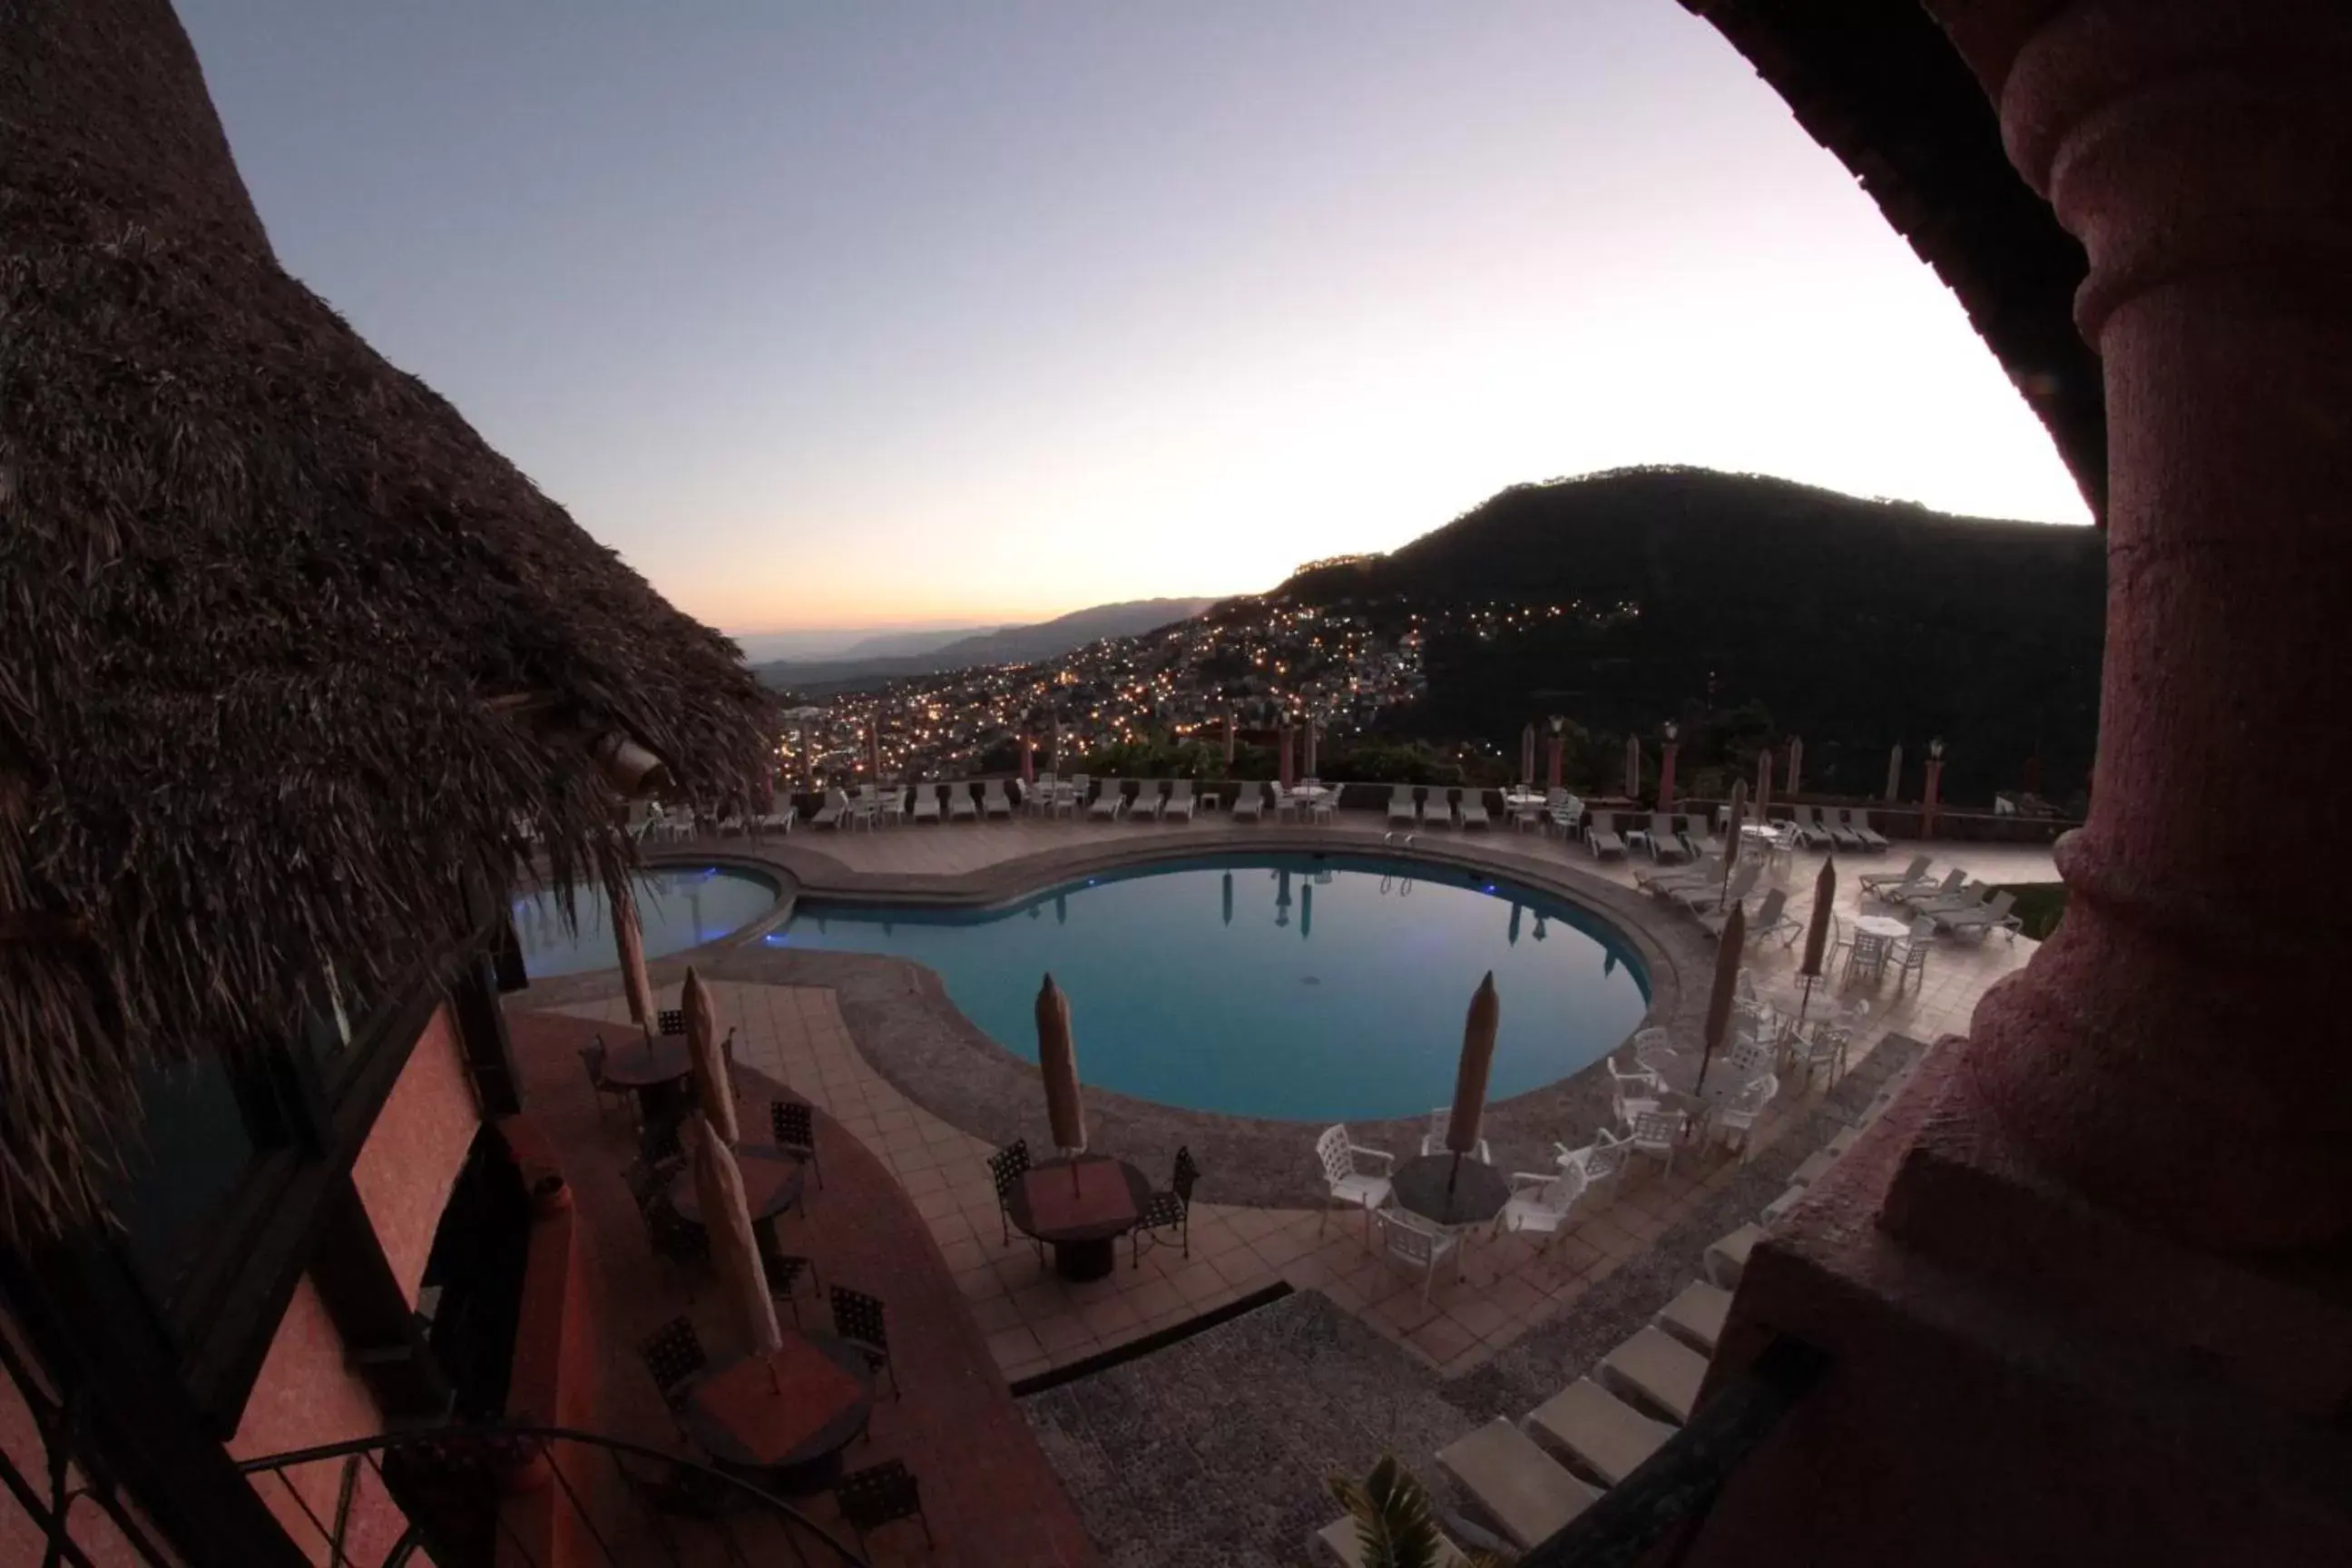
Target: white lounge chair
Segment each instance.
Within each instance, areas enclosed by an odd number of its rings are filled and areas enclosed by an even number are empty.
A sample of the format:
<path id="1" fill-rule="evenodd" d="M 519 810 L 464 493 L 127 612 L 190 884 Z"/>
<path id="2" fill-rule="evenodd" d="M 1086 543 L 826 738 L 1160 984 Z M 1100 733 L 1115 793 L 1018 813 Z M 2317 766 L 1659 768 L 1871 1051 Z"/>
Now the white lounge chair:
<path id="1" fill-rule="evenodd" d="M 1745 898 L 1760 878 L 1760 868 L 1753 860 L 1742 864 L 1732 872 L 1727 888 L 1722 885 L 1676 888 L 1668 890 L 1667 896 L 1683 908 L 1696 913 L 1720 908 L 1727 910 L 1729 905 Z"/>
<path id="2" fill-rule="evenodd" d="M 1139 819 L 1157 823 L 1162 800 L 1160 782 L 1154 780 L 1142 780 L 1138 783 L 1136 794 L 1129 800 L 1125 814 L 1130 821 Z"/>
<path id="3" fill-rule="evenodd" d="M 1810 847 L 1826 847 L 1832 843 L 1830 829 L 1817 818 L 1814 807 L 1809 805 L 1798 805 L 1791 807 L 1791 824 L 1799 844 Z"/>
<path id="4" fill-rule="evenodd" d="M 843 826 L 851 810 L 849 798 L 844 791 L 838 788 L 825 790 L 823 803 L 812 820 L 814 826 L 833 826 L 837 832 Z"/>
<path id="5" fill-rule="evenodd" d="M 1352 1142 L 1344 1124 L 1334 1124 L 1318 1136 L 1315 1149 L 1332 1200 L 1362 1207 L 1366 1215 L 1366 1239 L 1369 1246 L 1372 1213 L 1389 1199 L 1394 1156 L 1385 1151 Z M 1360 1169 L 1361 1161 L 1379 1161 L 1381 1169 L 1376 1173 Z M 1328 1207 L 1318 1223 L 1318 1235 L 1328 1219 Z"/>
<path id="6" fill-rule="evenodd" d="M 1927 874 L 1931 862 L 1931 857 L 1921 855 L 1914 857 L 1903 871 L 1864 874 L 1858 879 L 1858 885 L 1864 895 L 1894 900 L 1899 890 L 1933 885 Z"/>
<path id="7" fill-rule="evenodd" d="M 796 806 L 787 802 L 753 819 L 752 826 L 755 833 L 775 832 L 788 836 L 797 820 Z"/>
<path id="8" fill-rule="evenodd" d="M 1334 1568 L 1365 1568 L 1366 1563 L 1360 1525 L 1353 1515 L 1332 1521 L 1315 1533 L 1313 1545 Z M 1437 1537 L 1435 1568 L 1465 1568 L 1469 1561 L 1455 1544 L 1441 1532 Z"/>
<path id="9" fill-rule="evenodd" d="M 1671 1302 L 1658 1312 L 1654 1321 L 1658 1326 L 1702 1355 L 1712 1356 L 1719 1342 L 1731 1300 L 1731 1293 L 1707 1281 L 1695 1279 Z"/>
<path id="10" fill-rule="evenodd" d="M 1392 1263 L 1402 1263 L 1423 1277 L 1421 1295 L 1426 1302 L 1437 1268 L 1450 1256 L 1454 1258 L 1458 1279 L 1462 1252 L 1460 1234 L 1436 1230 L 1405 1210 L 1383 1207 L 1371 1210 L 1371 1218 L 1379 1233 L 1384 1256 Z"/>
<path id="11" fill-rule="evenodd" d="M 1675 829 L 1674 817 L 1669 814 L 1656 813 L 1652 815 L 1645 837 L 1647 848 L 1654 862 L 1691 859 L 1691 852 Z"/>
<path id="12" fill-rule="evenodd" d="M 1704 1255 L 1704 1266 L 1711 1281 L 1727 1290 L 1736 1290 L 1754 1246 L 1766 1234 L 1759 1226 L 1752 1223 L 1743 1226 L 1710 1245 Z"/>
<path id="13" fill-rule="evenodd" d="M 1457 816 L 1460 827 L 1466 829 L 1475 826 L 1484 830 L 1491 827 L 1491 820 L 1485 801 L 1484 789 L 1472 788 L 1460 792 Z"/>
<path id="14" fill-rule="evenodd" d="M 1863 851 L 1873 853 L 1884 852 L 1889 846 L 1889 840 L 1871 826 L 1866 809 L 1848 808 L 1843 812 L 1844 825 L 1858 841 Z"/>
<path id="15" fill-rule="evenodd" d="M 977 805 L 965 781 L 954 781 L 946 785 L 948 816 L 950 822 L 961 820 L 978 820 Z"/>
<path id="16" fill-rule="evenodd" d="M 1785 945 L 1802 926 L 1785 911 L 1786 891 L 1774 888 L 1768 890 L 1746 929 L 1746 939 L 1751 942 L 1769 934 L 1780 934 Z M 1728 922 L 1728 909 L 1720 909 L 1700 916 L 1700 923 L 1710 934 L 1719 939 Z"/>
<path id="17" fill-rule="evenodd" d="M 1589 848 L 1596 860 L 1612 855 L 1623 856 L 1626 848 L 1625 841 L 1618 830 L 1616 815 L 1612 813 L 1595 813 L 1591 823 L 1586 830 L 1586 838 Z"/>
<path id="18" fill-rule="evenodd" d="M 989 818 L 1003 817 L 1009 819 L 1013 815 L 1013 805 L 1002 780 L 989 779 L 983 783 L 980 805 L 983 816 Z"/>
<path id="19" fill-rule="evenodd" d="M 1724 863 L 1720 855 L 1712 855 L 1696 864 L 1666 868 L 1637 868 L 1633 874 L 1637 887 L 1661 896 L 1673 889 L 1703 887 L 1711 882 L 1720 886 L 1724 877 Z"/>
<path id="20" fill-rule="evenodd" d="M 1696 1406 L 1706 1370 L 1707 1359 L 1654 1326 L 1645 1326 L 1603 1358 L 1598 1369 L 1600 1381 L 1639 1406 L 1654 1407 L 1681 1424 L 1687 1424 Z"/>
<path id="21" fill-rule="evenodd" d="M 1863 841 L 1842 819 L 1842 815 L 1824 809 L 1819 815 L 1820 826 L 1838 849 L 1851 853 L 1859 853 L 1864 847 Z"/>
<path id="22" fill-rule="evenodd" d="M 911 812 L 911 820 L 918 824 L 926 822 L 938 823 L 942 819 L 941 786 L 929 782 L 915 785 L 914 802 Z"/>
<path id="23" fill-rule="evenodd" d="M 1104 781 L 1100 792 L 1088 808 L 1089 818 L 1103 820 L 1115 820 L 1125 806 L 1124 780 L 1113 778 Z"/>
<path id="24" fill-rule="evenodd" d="M 1910 900 L 1909 907 L 1915 914 L 1923 914 L 1936 918 L 1940 928 L 1945 916 L 1959 914 L 1983 907 L 1994 896 L 1994 889 L 1988 884 L 1971 879 L 1964 883 L 1958 892 L 1948 896 Z"/>
<path id="25" fill-rule="evenodd" d="M 1600 1491 L 1570 1474 L 1507 1418 L 1498 1417 L 1437 1451 L 1437 1463 L 1514 1544 L 1524 1552 L 1559 1531 L 1601 1496 Z"/>
<path id="26" fill-rule="evenodd" d="M 1987 931 L 1999 928 L 2012 940 L 2021 926 L 2021 921 L 2011 913 L 2016 896 L 2008 890 L 1998 890 L 1980 907 L 1948 913 L 1932 913 L 1930 918 L 1937 930 L 1953 934 L 1974 932 L 1980 938 Z"/>
<path id="27" fill-rule="evenodd" d="M 1234 821 L 1255 823 L 1262 820 L 1265 802 L 1263 783 L 1246 781 L 1235 784 L 1230 816 Z"/>
<path id="28" fill-rule="evenodd" d="M 1511 1173 L 1509 1179 L 1513 1192 L 1495 1223 L 1496 1234 L 1533 1232 L 1544 1235 L 1546 1247 L 1562 1232 L 1588 1182 L 1580 1167 L 1561 1167 L 1550 1173 Z"/>
<path id="29" fill-rule="evenodd" d="M 1417 825 L 1419 818 L 1412 786 L 1406 784 L 1397 784 L 1392 787 L 1387 809 L 1387 821 L 1391 827 L 1400 826 L 1410 826 Z"/>
<path id="30" fill-rule="evenodd" d="M 1640 1413 L 1589 1377 L 1581 1377 L 1530 1413 L 1525 1424 L 1529 1434 L 1554 1446 L 1570 1459 L 1612 1487 L 1622 1482 L 1669 1440 L 1676 1428 Z"/>
<path id="31" fill-rule="evenodd" d="M 1160 810 L 1161 821 L 1181 820 L 1189 823 L 1193 819 L 1197 803 L 1193 791 L 1193 782 L 1188 778 L 1181 778 L 1174 781 Z"/>
<path id="32" fill-rule="evenodd" d="M 1954 868 L 1939 881 L 1916 883 L 1906 889 L 1891 889 L 1882 895 L 1885 901 L 1915 909 L 1927 904 L 1948 900 L 1958 896 L 1966 884 L 1966 872 Z"/>
<path id="33" fill-rule="evenodd" d="M 1445 1135 L 1450 1125 L 1451 1107 L 1439 1107 L 1431 1111 L 1428 1128 L 1421 1140 L 1421 1153 L 1424 1157 L 1445 1152 Z M 1482 1137 L 1478 1142 L 1474 1156 L 1478 1163 L 1490 1165 L 1494 1163 L 1488 1142 Z"/>
<path id="34" fill-rule="evenodd" d="M 1720 856 L 1723 845 L 1703 814 L 1686 814 L 1682 817 L 1681 837 L 1694 861 Z"/>

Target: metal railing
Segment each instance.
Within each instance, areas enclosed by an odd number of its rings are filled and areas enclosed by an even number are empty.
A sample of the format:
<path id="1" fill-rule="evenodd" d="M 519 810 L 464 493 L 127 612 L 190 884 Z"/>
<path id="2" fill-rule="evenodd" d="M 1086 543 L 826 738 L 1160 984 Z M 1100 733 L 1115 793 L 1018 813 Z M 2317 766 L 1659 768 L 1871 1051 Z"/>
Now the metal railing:
<path id="1" fill-rule="evenodd" d="M 745 1527 L 763 1563 L 780 1541 L 803 1568 L 868 1564 L 865 1554 L 779 1497 L 732 1474 L 667 1451 L 603 1434 L 558 1426 L 499 1424 L 433 1427 L 377 1435 L 240 1461 L 237 1468 L 265 1494 L 288 1497 L 326 1549 L 326 1568 L 403 1568 L 423 1550 L 438 1568 L 552 1568 L 544 1539 L 536 1552 L 507 1506 L 517 1491 L 549 1488 L 551 1530 L 571 1530 L 604 1568 L 631 1568 L 661 1561 L 677 1568 L 703 1554 L 682 1546 L 671 1521 L 681 1519 L 716 1532 L 730 1562 L 751 1563 L 738 1525 Z M 411 1516 L 404 1529 L 373 1563 L 352 1555 L 354 1508 L 363 1471 Z M 316 1465 L 337 1465 L 333 1517 L 326 1518 L 288 1472 Z M 419 1495 L 436 1497 L 436 1507 L 409 1507 Z"/>
<path id="2" fill-rule="evenodd" d="M 0 1488 L 32 1525 L 44 1548 L 38 1568 L 93 1568 L 92 1560 L 74 1533 L 77 1505 L 104 1516 L 100 1534 L 110 1525 L 114 1537 L 142 1568 L 173 1568 L 175 1560 L 153 1541 L 145 1525 L 123 1501 L 104 1471 L 91 1463 L 84 1427 L 87 1417 L 87 1396 L 55 1390 L 5 1331 L 0 1331 L 0 1369 L 28 1417 L 40 1447 L 40 1475 L 29 1477 L 0 1445 Z"/>

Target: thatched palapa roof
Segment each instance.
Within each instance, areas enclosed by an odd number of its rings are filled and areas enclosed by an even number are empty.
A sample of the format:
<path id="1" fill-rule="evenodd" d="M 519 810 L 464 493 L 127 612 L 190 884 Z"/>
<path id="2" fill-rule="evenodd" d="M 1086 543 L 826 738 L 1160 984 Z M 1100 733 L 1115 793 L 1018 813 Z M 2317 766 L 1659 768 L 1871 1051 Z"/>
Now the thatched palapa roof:
<path id="1" fill-rule="evenodd" d="M 323 301 L 281 270 L 231 158 L 192 49 L 165 0 L 0 0 L 0 1236 L 53 1228 L 96 1214 L 109 1135 L 132 1114 L 131 1071 L 144 1061 L 285 1037 L 300 1019 L 302 979 L 330 961 L 354 988 L 372 988 L 465 929 L 463 888 L 504 889 L 523 851 L 518 818 L 536 828 L 557 877 L 619 877 L 630 853 L 614 827 L 617 795 L 585 742 L 622 735 L 654 752 L 680 787 L 712 802 L 754 800 L 770 774 L 768 700 L 730 642 L 676 611 L 499 455 L 438 395 L 373 353 Z"/>

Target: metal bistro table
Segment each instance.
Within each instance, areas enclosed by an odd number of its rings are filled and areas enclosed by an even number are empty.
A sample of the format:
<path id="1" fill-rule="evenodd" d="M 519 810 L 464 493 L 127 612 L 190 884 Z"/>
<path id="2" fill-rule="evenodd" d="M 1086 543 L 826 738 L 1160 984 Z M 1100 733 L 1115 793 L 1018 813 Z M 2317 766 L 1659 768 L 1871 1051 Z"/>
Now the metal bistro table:
<path id="1" fill-rule="evenodd" d="M 759 1473 L 784 1491 L 805 1492 L 829 1486 L 838 1472 L 840 1451 L 866 1430 L 875 1400 L 874 1373 L 863 1352 L 832 1334 L 787 1331 L 780 1349 L 769 1356 L 741 1355 L 715 1363 L 690 1386 L 680 1408 L 680 1421 L 693 1440 L 723 1466 Z"/>
<path id="2" fill-rule="evenodd" d="M 772 1144 L 738 1142 L 730 1146 L 741 1173 L 749 1214 L 755 1226 L 766 1226 L 802 1201 L 806 1167 L 799 1158 Z M 671 1182 L 667 1196 L 680 1217 L 698 1226 L 705 1221 L 691 1163 Z"/>
<path id="3" fill-rule="evenodd" d="M 1116 1268 L 1116 1239 L 1134 1227 L 1150 1194 L 1149 1177 L 1132 1164 L 1102 1154 L 1049 1160 L 1036 1164 L 1005 1194 L 1008 1214 L 1015 1228 L 1054 1247 L 1055 1268 L 1066 1279 L 1079 1282 L 1105 1278 Z"/>
<path id="4" fill-rule="evenodd" d="M 647 1126 L 677 1121 L 685 1111 L 687 1096 L 682 1083 L 691 1075 L 691 1060 L 686 1039 L 681 1037 L 654 1037 L 611 1049 L 603 1070 L 606 1081 L 635 1091 L 639 1103 L 641 1119 Z"/>
<path id="5" fill-rule="evenodd" d="M 1419 1156 L 1401 1163 L 1391 1177 L 1391 1194 L 1398 1206 L 1442 1228 L 1459 1229 L 1491 1222 L 1508 1203 L 1511 1188 L 1504 1171 L 1469 1157 L 1444 1152 Z"/>

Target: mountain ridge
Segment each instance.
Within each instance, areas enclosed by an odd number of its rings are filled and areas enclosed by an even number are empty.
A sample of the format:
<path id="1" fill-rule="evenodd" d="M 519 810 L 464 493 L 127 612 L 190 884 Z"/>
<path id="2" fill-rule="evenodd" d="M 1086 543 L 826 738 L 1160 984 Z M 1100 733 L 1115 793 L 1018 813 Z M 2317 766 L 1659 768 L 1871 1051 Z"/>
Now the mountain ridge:
<path id="1" fill-rule="evenodd" d="M 961 637 L 921 653 L 888 657 L 770 662 L 754 666 L 759 678 L 772 687 L 812 694 L 843 690 L 879 681 L 975 667 L 1035 662 L 1105 638 L 1137 635 L 1195 616 L 1217 601 L 1210 598 L 1171 597 L 1125 601 L 1086 608 L 1038 623 L 1002 627 Z"/>

